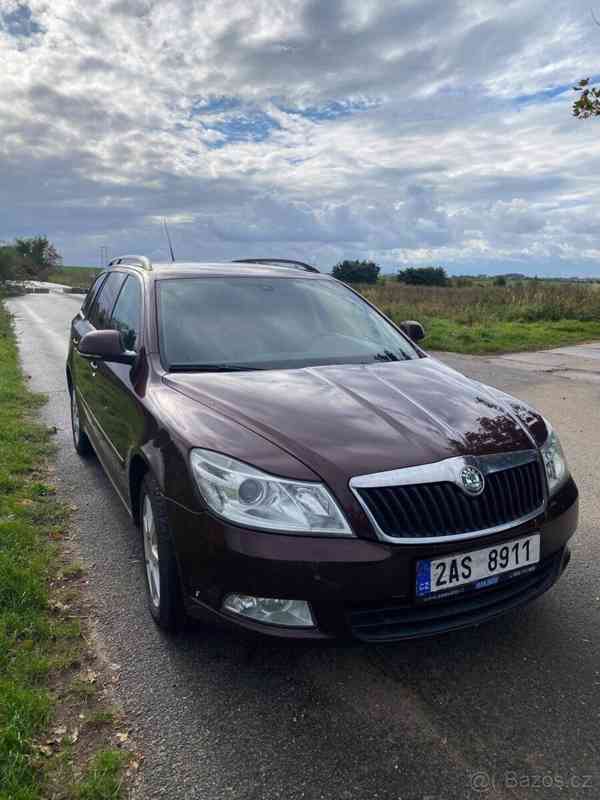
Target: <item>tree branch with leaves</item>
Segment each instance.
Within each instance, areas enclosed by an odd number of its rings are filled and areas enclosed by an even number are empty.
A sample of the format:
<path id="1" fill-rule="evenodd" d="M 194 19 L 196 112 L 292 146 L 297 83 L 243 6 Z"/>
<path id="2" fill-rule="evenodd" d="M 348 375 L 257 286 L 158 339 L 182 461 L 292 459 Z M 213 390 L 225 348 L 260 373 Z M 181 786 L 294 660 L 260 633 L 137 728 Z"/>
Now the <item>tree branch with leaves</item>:
<path id="1" fill-rule="evenodd" d="M 593 117 L 600 116 L 600 88 L 590 85 L 590 78 L 586 78 L 579 81 L 577 85 L 573 87 L 574 91 L 580 92 L 580 97 L 573 103 L 573 115 L 580 119 L 586 119 Z"/>

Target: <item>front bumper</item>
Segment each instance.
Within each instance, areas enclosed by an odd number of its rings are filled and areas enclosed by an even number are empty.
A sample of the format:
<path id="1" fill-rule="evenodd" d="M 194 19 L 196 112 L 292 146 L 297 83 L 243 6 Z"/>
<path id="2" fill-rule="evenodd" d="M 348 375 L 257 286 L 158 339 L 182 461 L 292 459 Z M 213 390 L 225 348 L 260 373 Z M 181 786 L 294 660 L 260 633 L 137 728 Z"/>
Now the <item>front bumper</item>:
<path id="1" fill-rule="evenodd" d="M 247 530 L 221 522 L 208 513 L 196 513 L 169 501 L 168 506 L 187 609 L 191 616 L 212 620 L 273 636 L 301 639 L 321 639 L 351 637 L 373 641 L 387 641 L 431 635 L 478 623 L 530 601 L 544 592 L 559 578 L 570 557 L 567 542 L 575 532 L 578 516 L 578 492 L 571 479 L 548 505 L 546 511 L 537 518 L 494 535 L 435 544 L 395 544 L 363 539 L 340 539 L 283 535 Z M 541 560 L 535 571 L 493 587 L 448 600 L 422 604 L 414 601 L 415 564 L 418 559 L 438 557 L 496 544 L 536 532 L 541 533 Z M 309 601 L 317 628 L 302 629 L 258 623 L 221 611 L 222 599 L 230 592 L 266 597 L 290 598 Z"/>

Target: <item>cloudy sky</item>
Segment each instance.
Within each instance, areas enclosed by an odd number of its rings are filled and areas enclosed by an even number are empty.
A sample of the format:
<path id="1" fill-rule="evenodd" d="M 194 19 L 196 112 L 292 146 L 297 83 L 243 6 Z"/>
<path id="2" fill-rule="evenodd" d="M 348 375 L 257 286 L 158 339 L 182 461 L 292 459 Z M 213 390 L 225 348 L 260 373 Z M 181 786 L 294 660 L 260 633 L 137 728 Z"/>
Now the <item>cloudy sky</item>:
<path id="1" fill-rule="evenodd" d="M 158 261 L 167 256 L 160 220 L 168 218 L 178 258 L 203 260 L 250 256 L 301 257 L 328 269 L 340 258 L 375 258 L 387 271 L 406 264 L 443 264 L 453 273 L 521 271 L 531 274 L 600 274 L 600 119 L 582 122 L 570 117 L 574 81 L 600 72 L 600 28 L 592 22 L 589 0 L 522 0 L 55 0 L 0 0 L 0 239 L 45 232 L 59 247 L 67 264 L 97 264 L 102 244 L 113 254 L 142 251 Z"/>

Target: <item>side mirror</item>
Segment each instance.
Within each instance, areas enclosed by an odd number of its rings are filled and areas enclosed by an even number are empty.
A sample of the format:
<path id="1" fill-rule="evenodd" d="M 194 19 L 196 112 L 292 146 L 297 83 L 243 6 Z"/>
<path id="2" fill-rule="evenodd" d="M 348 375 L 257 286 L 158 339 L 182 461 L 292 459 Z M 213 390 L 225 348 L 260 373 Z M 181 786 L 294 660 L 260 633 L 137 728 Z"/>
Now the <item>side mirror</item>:
<path id="1" fill-rule="evenodd" d="M 126 364 L 133 364 L 137 356 L 136 352 L 124 350 L 121 334 L 115 330 L 99 330 L 89 332 L 82 337 L 78 346 L 78 351 L 81 356 L 87 359 Z"/>
<path id="2" fill-rule="evenodd" d="M 420 322 L 413 320 L 405 320 L 400 323 L 400 328 L 412 341 L 417 342 L 425 338 L 425 330 Z"/>

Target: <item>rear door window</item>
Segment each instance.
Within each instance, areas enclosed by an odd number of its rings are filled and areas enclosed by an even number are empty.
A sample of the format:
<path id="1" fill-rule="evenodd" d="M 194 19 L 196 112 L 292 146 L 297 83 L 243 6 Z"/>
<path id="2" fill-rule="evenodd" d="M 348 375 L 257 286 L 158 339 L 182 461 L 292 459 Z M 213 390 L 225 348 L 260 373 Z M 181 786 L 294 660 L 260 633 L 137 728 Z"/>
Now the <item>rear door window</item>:
<path id="1" fill-rule="evenodd" d="M 97 278 L 89 289 L 82 305 L 81 312 L 84 317 L 87 317 L 97 293 L 99 289 L 106 277 L 106 272 Z"/>
<path id="2" fill-rule="evenodd" d="M 102 330 L 110 327 L 111 314 L 117 297 L 124 282 L 127 276 L 124 272 L 114 272 L 109 274 L 99 291 L 98 295 L 94 301 L 88 318 L 90 323 L 97 329 Z"/>

